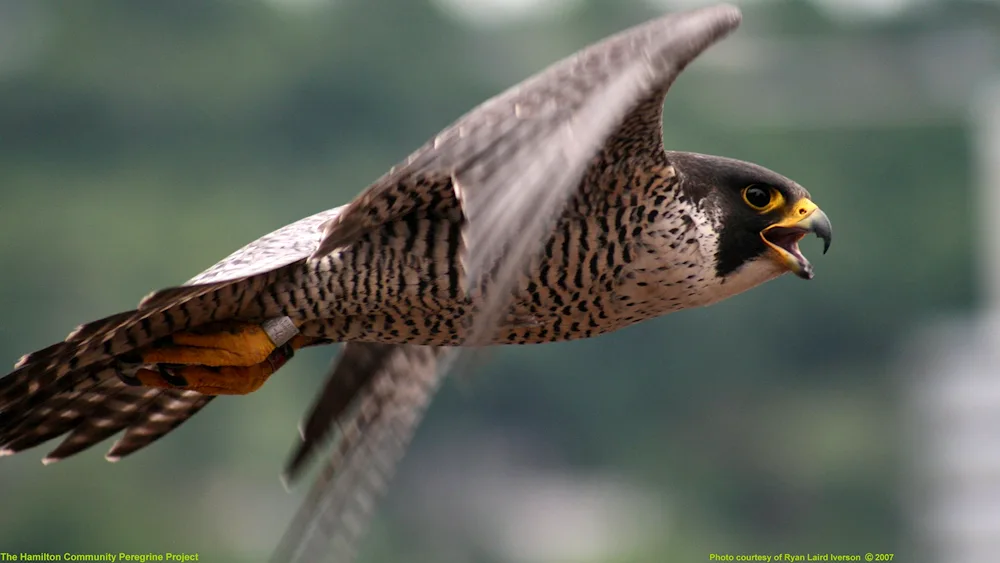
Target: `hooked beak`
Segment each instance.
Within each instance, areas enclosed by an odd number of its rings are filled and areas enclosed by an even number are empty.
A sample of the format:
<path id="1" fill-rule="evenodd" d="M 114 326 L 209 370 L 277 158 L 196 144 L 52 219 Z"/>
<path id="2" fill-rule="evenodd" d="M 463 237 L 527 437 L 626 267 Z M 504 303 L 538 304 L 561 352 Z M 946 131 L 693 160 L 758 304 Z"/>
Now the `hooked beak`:
<path id="1" fill-rule="evenodd" d="M 803 198 L 796 203 L 785 217 L 776 223 L 766 228 L 760 233 L 763 240 L 777 255 L 777 260 L 790 271 L 804 279 L 813 279 L 813 265 L 802 255 L 797 243 L 809 233 L 813 233 L 824 240 L 824 255 L 829 248 L 832 240 L 832 226 L 826 214 L 809 199 Z"/>

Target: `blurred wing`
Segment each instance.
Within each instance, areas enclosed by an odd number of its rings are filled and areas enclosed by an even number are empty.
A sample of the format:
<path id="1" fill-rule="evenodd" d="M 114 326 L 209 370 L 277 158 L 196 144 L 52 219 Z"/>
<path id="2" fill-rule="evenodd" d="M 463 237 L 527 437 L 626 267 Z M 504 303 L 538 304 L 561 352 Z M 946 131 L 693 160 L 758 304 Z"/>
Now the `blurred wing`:
<path id="1" fill-rule="evenodd" d="M 156 292 L 143 299 L 138 308 L 80 326 L 62 342 L 21 358 L 13 372 L 0 379 L 0 453 L 13 454 L 69 432 L 63 443 L 45 459 L 53 462 L 85 449 L 124 429 L 124 434 L 107 455 L 112 461 L 150 444 L 201 410 L 212 398 L 192 392 L 131 387 L 122 383 L 114 372 L 115 358 L 178 330 L 232 315 L 243 301 L 268 285 L 283 267 L 306 258 L 318 246 L 320 225 L 340 211 L 333 209 L 311 216 L 269 234 L 237 251 L 185 285 Z"/>
<path id="2" fill-rule="evenodd" d="M 272 559 L 276 562 L 315 562 L 332 558 L 347 560 L 351 558 L 373 512 L 426 409 L 437 389 L 444 371 L 440 363 L 449 354 L 448 349 L 422 346 L 349 343 L 336 367 L 320 401 L 315 405 L 306 424 L 303 437 L 287 473 L 297 474 L 303 461 L 317 446 L 330 428 L 335 425 L 337 434 L 333 452 L 286 532 Z M 342 380 L 350 382 L 342 385 L 333 380 Z"/>
<path id="3" fill-rule="evenodd" d="M 632 150 L 662 150 L 661 115 L 663 96 L 678 74 L 701 52 L 739 25 L 740 11 L 729 5 L 664 16 L 609 38 L 558 63 L 474 109 L 385 175 L 325 226 L 324 238 L 313 257 L 321 256 L 353 241 L 356 237 L 423 204 L 419 195 L 406 194 L 423 179 L 427 185 L 439 186 L 442 178 L 448 178 L 465 215 L 463 264 L 468 288 L 477 289 L 485 278 L 490 278 L 489 293 L 478 313 L 469 346 L 487 340 L 504 313 L 516 277 L 538 251 L 580 185 L 585 172 L 601 152 L 611 162 L 626 158 Z"/>
<path id="4" fill-rule="evenodd" d="M 287 484 L 295 481 L 317 450 L 325 444 L 339 419 L 378 373 L 391 361 L 394 355 L 407 354 L 407 349 L 396 345 L 356 342 L 348 342 L 331 367 L 324 389 L 316 399 L 300 429 L 300 438 L 283 472 L 283 479 Z"/>

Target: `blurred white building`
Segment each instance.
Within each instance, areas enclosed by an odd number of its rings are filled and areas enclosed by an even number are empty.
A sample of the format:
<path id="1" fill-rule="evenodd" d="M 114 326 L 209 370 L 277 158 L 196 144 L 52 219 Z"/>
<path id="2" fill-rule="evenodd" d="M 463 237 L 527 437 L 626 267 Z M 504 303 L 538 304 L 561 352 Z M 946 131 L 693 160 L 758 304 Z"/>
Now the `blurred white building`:
<path id="1" fill-rule="evenodd" d="M 904 498 L 910 498 L 914 540 L 913 561 L 927 562 L 967 563 L 997 560 L 1000 549 L 1000 81 L 984 89 L 973 109 L 972 121 L 977 135 L 975 142 L 980 190 L 978 200 L 978 233 L 983 306 L 975 317 L 934 323 L 923 329 L 904 350 L 900 384 L 911 392 L 907 424 L 912 430 L 913 481 L 905 484 Z"/>

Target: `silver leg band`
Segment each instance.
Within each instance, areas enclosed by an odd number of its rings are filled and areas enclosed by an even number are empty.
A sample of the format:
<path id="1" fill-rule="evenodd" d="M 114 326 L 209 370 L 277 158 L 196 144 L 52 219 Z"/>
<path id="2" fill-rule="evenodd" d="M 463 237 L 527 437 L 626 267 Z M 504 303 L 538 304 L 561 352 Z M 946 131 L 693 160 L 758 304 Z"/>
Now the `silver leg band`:
<path id="1" fill-rule="evenodd" d="M 265 332 L 276 347 L 280 347 L 292 339 L 299 332 L 293 321 L 286 316 L 266 320 L 261 325 Z"/>

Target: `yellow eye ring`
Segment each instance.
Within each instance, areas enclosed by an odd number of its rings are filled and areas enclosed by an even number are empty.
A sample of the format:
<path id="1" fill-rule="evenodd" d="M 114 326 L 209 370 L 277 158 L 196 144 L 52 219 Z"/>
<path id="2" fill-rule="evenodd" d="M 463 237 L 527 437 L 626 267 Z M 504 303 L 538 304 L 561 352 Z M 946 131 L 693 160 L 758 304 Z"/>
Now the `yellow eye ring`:
<path id="1" fill-rule="evenodd" d="M 784 199 L 781 193 L 776 189 L 772 187 L 757 184 L 753 184 L 743 189 L 742 194 L 742 198 L 746 204 L 757 212 L 764 213 L 783 205 Z"/>

